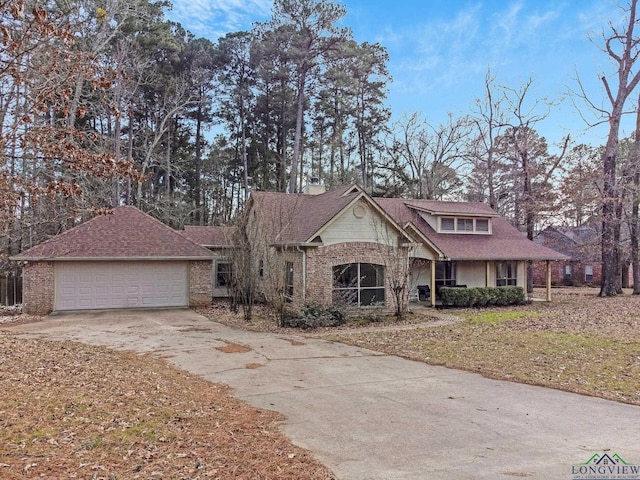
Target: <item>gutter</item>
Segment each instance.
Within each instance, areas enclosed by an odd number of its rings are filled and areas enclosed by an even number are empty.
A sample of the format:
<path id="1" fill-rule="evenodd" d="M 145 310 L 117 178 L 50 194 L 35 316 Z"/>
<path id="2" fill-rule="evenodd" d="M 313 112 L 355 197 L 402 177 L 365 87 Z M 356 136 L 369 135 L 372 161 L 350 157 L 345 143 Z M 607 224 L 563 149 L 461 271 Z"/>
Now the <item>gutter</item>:
<path id="1" fill-rule="evenodd" d="M 92 261 L 96 262 L 119 261 L 201 261 L 211 261 L 216 257 L 212 255 L 210 256 L 167 256 L 147 257 L 143 256 L 127 257 L 16 257 L 9 257 L 9 260 L 22 262 L 37 261 L 54 261 L 58 262 L 73 261 Z"/>

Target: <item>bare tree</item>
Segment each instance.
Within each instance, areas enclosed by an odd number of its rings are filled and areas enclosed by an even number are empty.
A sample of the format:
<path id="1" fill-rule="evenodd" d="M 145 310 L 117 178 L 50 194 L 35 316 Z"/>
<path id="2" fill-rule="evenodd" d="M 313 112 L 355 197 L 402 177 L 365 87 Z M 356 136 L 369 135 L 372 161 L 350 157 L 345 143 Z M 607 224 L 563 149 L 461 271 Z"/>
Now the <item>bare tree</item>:
<path id="1" fill-rule="evenodd" d="M 602 49 L 617 66 L 615 77 L 609 78 L 604 75 L 600 76 L 611 108 L 605 109 L 589 99 L 582 84 L 578 78 L 579 95 L 590 108 L 604 117 L 609 126 L 606 144 L 602 159 L 603 188 L 602 193 L 602 277 L 600 296 L 615 296 L 621 291 L 620 277 L 619 246 L 621 214 L 621 195 L 617 180 L 617 164 L 620 125 L 626 101 L 640 81 L 640 70 L 635 70 L 640 48 L 640 39 L 636 36 L 635 29 L 637 21 L 637 0 L 630 0 L 626 7 L 622 7 L 625 17 L 625 22 L 623 26 L 614 25 L 610 20 L 608 24 L 609 33 L 602 33 L 604 44 Z"/>
<path id="2" fill-rule="evenodd" d="M 389 287 L 392 298 L 394 311 L 394 315 L 400 320 L 404 318 L 407 312 L 409 299 L 410 279 L 410 267 L 409 252 L 412 244 L 403 241 L 404 237 L 398 234 L 397 229 L 382 219 L 377 216 L 371 215 L 370 220 L 376 236 L 375 248 L 383 262 L 385 269 L 386 283 Z"/>
<path id="3" fill-rule="evenodd" d="M 469 118 L 472 128 L 472 140 L 468 145 L 467 159 L 472 167 L 470 181 L 476 184 L 468 189 L 471 199 L 481 201 L 488 200 L 490 207 L 496 210 L 498 209 L 497 178 L 502 165 L 496 157 L 496 141 L 500 136 L 507 123 L 504 105 L 504 92 L 495 90 L 495 79 L 489 68 L 485 77 L 485 98 L 476 98 L 475 102 L 476 106 L 474 111 Z"/>
<path id="4" fill-rule="evenodd" d="M 403 192 L 410 197 L 424 199 L 439 199 L 455 194 L 461 184 L 458 172 L 464 153 L 464 145 L 470 132 L 466 119 L 457 119 L 449 115 L 446 123 L 435 127 L 421 117 L 419 113 L 415 112 L 407 115 L 393 125 L 389 149 L 389 162 L 379 167 L 389 171 L 408 187 L 409 191 Z"/>
<path id="5" fill-rule="evenodd" d="M 240 304 L 246 321 L 251 321 L 253 314 L 253 304 L 258 301 L 266 303 L 277 313 L 282 325 L 288 304 L 296 302 L 291 287 L 291 269 L 298 259 L 299 253 L 295 248 L 289 248 L 287 240 L 293 227 L 292 220 L 300 207 L 295 196 L 275 196 L 268 193 L 270 202 L 262 198 L 256 198 L 260 194 L 252 196 L 245 212 L 238 222 L 236 234 L 232 242 L 234 246 L 230 254 L 233 266 L 233 276 L 231 290 L 234 307 Z"/>

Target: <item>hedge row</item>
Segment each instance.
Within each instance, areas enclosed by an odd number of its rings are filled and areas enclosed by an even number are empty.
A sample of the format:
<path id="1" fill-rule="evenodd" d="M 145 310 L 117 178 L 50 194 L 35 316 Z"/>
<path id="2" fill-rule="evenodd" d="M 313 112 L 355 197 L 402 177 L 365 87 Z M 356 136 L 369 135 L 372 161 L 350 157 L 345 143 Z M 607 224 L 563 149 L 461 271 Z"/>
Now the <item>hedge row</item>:
<path id="1" fill-rule="evenodd" d="M 500 306 L 524 304 L 526 301 L 525 293 L 523 287 L 515 286 L 505 286 L 501 287 L 473 287 L 469 288 L 441 287 L 440 293 L 443 306 L 470 307 L 474 306 L 478 307 L 495 305 Z"/>

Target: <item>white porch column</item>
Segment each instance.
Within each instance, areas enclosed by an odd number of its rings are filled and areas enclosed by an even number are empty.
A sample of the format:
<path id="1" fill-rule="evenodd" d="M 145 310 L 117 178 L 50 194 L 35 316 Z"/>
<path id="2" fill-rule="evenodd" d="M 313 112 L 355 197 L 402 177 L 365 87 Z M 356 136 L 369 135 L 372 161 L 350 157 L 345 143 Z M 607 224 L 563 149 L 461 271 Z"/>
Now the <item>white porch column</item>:
<path id="1" fill-rule="evenodd" d="M 435 307 L 436 299 L 436 295 L 435 274 L 435 260 L 431 260 L 430 265 L 431 269 L 430 273 L 431 279 L 430 296 L 431 306 Z"/>
<path id="2" fill-rule="evenodd" d="M 485 287 L 489 287 L 490 273 L 490 261 L 485 261 Z"/>
<path id="3" fill-rule="evenodd" d="M 547 259 L 546 264 L 546 300 L 551 303 L 551 261 Z"/>

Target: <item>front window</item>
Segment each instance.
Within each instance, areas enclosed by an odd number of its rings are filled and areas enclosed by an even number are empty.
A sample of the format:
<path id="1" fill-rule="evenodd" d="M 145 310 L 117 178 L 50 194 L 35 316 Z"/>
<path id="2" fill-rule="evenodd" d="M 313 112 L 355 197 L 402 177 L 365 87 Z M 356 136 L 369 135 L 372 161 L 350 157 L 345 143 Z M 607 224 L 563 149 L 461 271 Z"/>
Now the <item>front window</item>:
<path id="1" fill-rule="evenodd" d="M 467 218 L 458 218 L 457 221 L 457 230 L 460 231 L 464 231 L 473 232 L 474 230 L 474 223 L 473 219 Z"/>
<path id="2" fill-rule="evenodd" d="M 292 262 L 286 262 L 285 271 L 286 278 L 285 279 L 285 284 L 286 289 L 285 289 L 287 301 L 291 301 L 293 299 L 294 289 L 294 267 Z"/>
<path id="3" fill-rule="evenodd" d="M 565 279 L 570 279 L 572 275 L 572 269 L 571 265 L 567 264 L 568 265 L 564 265 L 563 270 L 563 275 Z"/>
<path id="4" fill-rule="evenodd" d="M 216 264 L 216 288 L 229 288 L 231 281 L 231 262 L 221 261 Z"/>
<path id="5" fill-rule="evenodd" d="M 460 233 L 467 234 L 471 233 L 490 234 L 490 219 L 488 218 L 451 217 L 439 217 L 439 231 L 446 233 Z"/>
<path id="6" fill-rule="evenodd" d="M 487 219 L 477 219 L 475 220 L 476 224 L 476 231 L 481 232 L 489 232 L 489 220 Z"/>
<path id="7" fill-rule="evenodd" d="M 496 264 L 496 286 L 513 286 L 517 285 L 517 262 L 500 262 Z"/>
<path id="8" fill-rule="evenodd" d="M 349 264 L 338 265 L 333 267 L 333 290 L 334 302 L 343 302 L 360 306 L 368 306 L 377 303 L 384 303 L 385 299 L 385 281 L 384 277 L 385 273 L 383 265 L 379 265 L 364 263 L 353 263 Z"/>
<path id="9" fill-rule="evenodd" d="M 451 261 L 437 261 L 435 265 L 435 276 L 436 292 L 439 293 L 440 287 L 445 286 L 456 286 L 456 263 Z"/>
<path id="10" fill-rule="evenodd" d="M 441 230 L 444 231 L 454 231 L 455 229 L 455 219 L 453 218 L 441 218 Z"/>
<path id="11" fill-rule="evenodd" d="M 588 282 L 592 282 L 593 280 L 593 266 L 591 265 L 586 265 L 585 268 L 585 281 Z"/>

